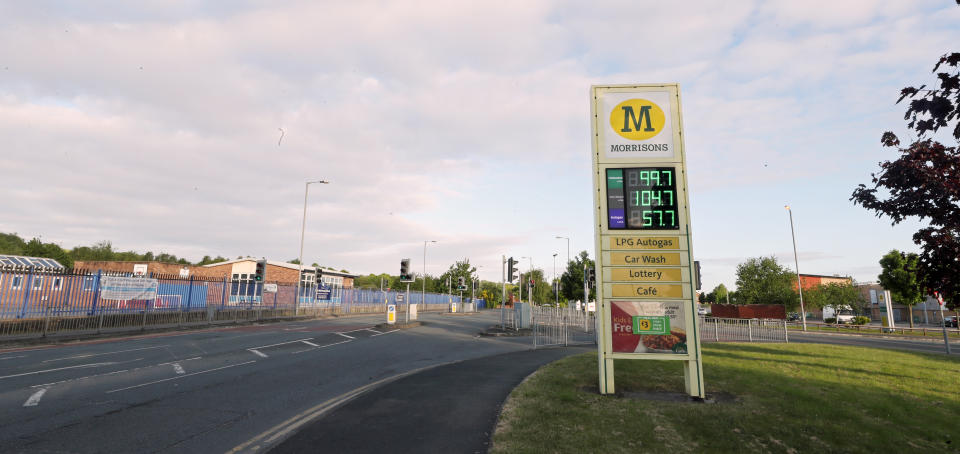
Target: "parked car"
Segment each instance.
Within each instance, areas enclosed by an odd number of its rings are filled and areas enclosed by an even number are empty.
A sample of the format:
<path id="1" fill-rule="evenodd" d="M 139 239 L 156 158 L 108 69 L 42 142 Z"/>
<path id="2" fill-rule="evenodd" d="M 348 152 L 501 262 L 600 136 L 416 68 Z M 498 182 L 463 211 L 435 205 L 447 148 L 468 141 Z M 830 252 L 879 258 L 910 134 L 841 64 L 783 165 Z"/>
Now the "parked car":
<path id="1" fill-rule="evenodd" d="M 852 310 L 840 310 L 837 316 L 837 323 L 842 323 L 846 324 L 854 322 L 854 317 L 856 316 Z"/>
<path id="2" fill-rule="evenodd" d="M 790 321 L 799 321 L 800 319 L 800 314 L 796 312 L 791 312 L 791 313 L 787 315 L 787 320 Z"/>
<path id="3" fill-rule="evenodd" d="M 944 318 L 944 323 L 946 327 L 953 327 L 955 328 L 960 327 L 959 325 L 958 327 L 958 323 L 960 323 L 960 320 L 958 320 L 957 316 L 950 316 Z"/>

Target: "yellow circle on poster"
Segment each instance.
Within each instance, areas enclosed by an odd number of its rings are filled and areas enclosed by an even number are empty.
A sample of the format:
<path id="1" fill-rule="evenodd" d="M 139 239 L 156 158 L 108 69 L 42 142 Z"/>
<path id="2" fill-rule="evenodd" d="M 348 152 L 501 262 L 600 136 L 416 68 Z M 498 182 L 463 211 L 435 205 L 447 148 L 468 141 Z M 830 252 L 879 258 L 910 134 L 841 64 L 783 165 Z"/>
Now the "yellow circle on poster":
<path id="1" fill-rule="evenodd" d="M 610 112 L 610 125 L 617 134 L 629 140 L 647 140 L 659 134 L 663 129 L 666 120 L 664 112 L 657 104 L 645 99 L 634 98 L 621 102 Z"/>

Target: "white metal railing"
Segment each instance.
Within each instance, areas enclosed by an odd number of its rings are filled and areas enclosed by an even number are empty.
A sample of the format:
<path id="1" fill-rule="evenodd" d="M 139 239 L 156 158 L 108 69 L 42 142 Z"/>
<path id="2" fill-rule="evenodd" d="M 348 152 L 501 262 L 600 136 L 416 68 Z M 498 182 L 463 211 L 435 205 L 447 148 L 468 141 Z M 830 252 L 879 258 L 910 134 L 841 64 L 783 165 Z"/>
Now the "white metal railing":
<path id="1" fill-rule="evenodd" d="M 700 332 L 701 340 L 706 342 L 788 342 L 787 325 L 786 320 L 710 318 L 700 317 Z"/>
<path id="2" fill-rule="evenodd" d="M 531 310 L 531 324 L 534 348 L 550 346 L 588 344 L 596 343 L 596 335 L 594 315 L 583 311 L 578 311 L 574 308 L 568 308 L 533 306 Z"/>

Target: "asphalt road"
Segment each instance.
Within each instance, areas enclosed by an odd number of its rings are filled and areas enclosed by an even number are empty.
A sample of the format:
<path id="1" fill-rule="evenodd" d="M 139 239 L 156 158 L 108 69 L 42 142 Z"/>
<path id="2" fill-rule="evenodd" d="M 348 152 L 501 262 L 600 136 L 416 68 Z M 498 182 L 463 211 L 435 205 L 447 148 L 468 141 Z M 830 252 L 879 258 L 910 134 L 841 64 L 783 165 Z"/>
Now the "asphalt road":
<path id="1" fill-rule="evenodd" d="M 530 349 L 530 338 L 480 338 L 476 334 L 499 319 L 497 311 L 468 316 L 420 315 L 427 325 L 407 330 L 379 330 L 372 327 L 383 320 L 382 315 L 224 328 L 20 349 L 0 348 L 0 444 L 3 452 L 212 452 L 267 450 L 333 407 L 364 391 L 429 368 L 464 360 Z"/>
<path id="2" fill-rule="evenodd" d="M 932 353 L 945 353 L 945 347 L 942 338 L 938 339 L 933 338 L 921 339 L 898 338 L 891 336 L 882 337 L 876 336 L 845 334 L 836 334 L 813 332 L 804 333 L 790 330 L 789 335 L 789 342 L 812 343 L 820 343 L 905 350 Z M 950 343 L 952 355 L 960 356 L 960 341 L 952 338 Z"/>

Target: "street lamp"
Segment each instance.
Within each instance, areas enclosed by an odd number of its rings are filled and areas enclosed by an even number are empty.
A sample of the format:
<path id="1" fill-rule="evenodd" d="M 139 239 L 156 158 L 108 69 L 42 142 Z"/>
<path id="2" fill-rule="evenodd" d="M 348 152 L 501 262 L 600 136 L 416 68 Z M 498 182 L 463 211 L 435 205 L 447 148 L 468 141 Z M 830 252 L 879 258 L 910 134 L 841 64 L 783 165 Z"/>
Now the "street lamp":
<path id="1" fill-rule="evenodd" d="M 796 244 L 792 215 L 792 211 L 790 205 L 784 205 L 789 214 L 794 253 L 795 257 L 795 264 L 798 283 L 798 288 L 801 310 L 801 316 L 803 331 L 806 331 L 806 317 L 803 300 L 802 289 L 802 282 L 800 277 Z"/>
<path id="2" fill-rule="evenodd" d="M 554 261 L 553 262 L 553 284 L 556 297 L 555 296 L 555 301 L 556 307 L 559 307 L 559 299 L 558 284 L 556 274 L 556 258 L 558 254 L 554 252 L 553 257 Z"/>
<path id="3" fill-rule="evenodd" d="M 423 263 L 423 275 L 422 290 L 422 294 L 421 303 L 424 304 L 424 311 L 427 308 L 425 300 L 425 291 L 426 273 L 425 269 L 426 265 L 426 249 L 427 243 L 436 243 L 436 240 L 424 240 Z"/>
<path id="4" fill-rule="evenodd" d="M 528 270 L 528 279 L 531 279 L 533 267 L 532 262 L 532 257 L 526 256 L 522 256 L 521 259 L 526 258 L 530 260 L 530 266 Z M 533 305 L 532 294 L 532 290 L 533 285 L 528 284 L 528 303 Z M 521 285 L 520 292 L 522 296 L 522 276 L 521 278 Z"/>
<path id="5" fill-rule="evenodd" d="M 300 283 L 303 278 L 303 254 L 305 229 L 306 213 L 309 185 L 312 184 L 329 184 L 329 182 L 324 180 L 317 180 L 313 181 L 306 181 L 305 186 L 304 205 L 301 231 L 299 260 L 299 270 L 297 288 L 297 293 L 295 303 L 295 315 L 298 315 L 299 311 L 300 293 Z"/>

